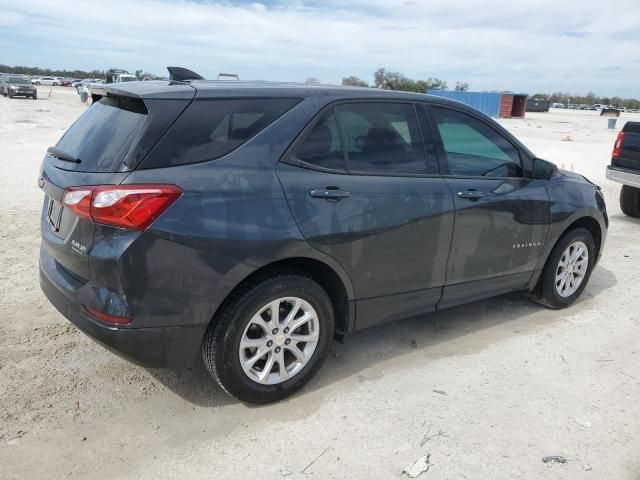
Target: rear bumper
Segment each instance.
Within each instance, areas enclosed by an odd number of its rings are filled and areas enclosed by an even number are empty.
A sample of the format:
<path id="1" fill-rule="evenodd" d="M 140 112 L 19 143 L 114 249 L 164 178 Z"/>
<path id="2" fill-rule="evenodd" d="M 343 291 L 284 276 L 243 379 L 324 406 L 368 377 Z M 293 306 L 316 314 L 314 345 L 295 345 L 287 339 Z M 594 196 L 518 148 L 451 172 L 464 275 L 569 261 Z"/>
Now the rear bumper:
<path id="1" fill-rule="evenodd" d="M 631 171 L 623 169 L 609 165 L 606 170 L 606 178 L 612 181 L 633 187 L 640 188 L 640 171 L 636 172 Z"/>
<path id="2" fill-rule="evenodd" d="M 110 350 L 131 362 L 150 367 L 180 367 L 193 365 L 199 357 L 201 344 L 207 325 L 191 325 L 168 327 L 130 328 L 120 328 L 111 326 L 94 319 L 85 310 L 72 289 L 64 288 L 65 280 L 55 278 L 60 274 L 51 266 L 50 262 L 43 262 L 41 257 L 40 268 L 40 287 L 54 307 L 80 330 Z"/>

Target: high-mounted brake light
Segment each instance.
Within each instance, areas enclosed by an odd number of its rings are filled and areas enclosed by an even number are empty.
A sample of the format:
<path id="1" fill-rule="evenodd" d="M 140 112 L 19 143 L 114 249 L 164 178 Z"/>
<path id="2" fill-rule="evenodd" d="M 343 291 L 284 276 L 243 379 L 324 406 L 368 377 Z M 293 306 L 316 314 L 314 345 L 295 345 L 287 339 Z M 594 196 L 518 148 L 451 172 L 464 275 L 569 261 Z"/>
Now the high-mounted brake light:
<path id="1" fill-rule="evenodd" d="M 90 219 L 98 223 L 135 230 L 145 230 L 182 195 L 182 191 L 179 187 L 172 185 L 104 185 L 98 186 L 72 187 L 65 190 L 62 199 L 64 206 L 70 209 L 83 218 Z"/>
<path id="2" fill-rule="evenodd" d="M 624 141 L 624 135 L 625 135 L 623 131 L 620 131 L 614 144 L 614 147 L 612 153 L 612 157 L 617 158 L 621 156 L 622 152 L 622 148 Z"/>

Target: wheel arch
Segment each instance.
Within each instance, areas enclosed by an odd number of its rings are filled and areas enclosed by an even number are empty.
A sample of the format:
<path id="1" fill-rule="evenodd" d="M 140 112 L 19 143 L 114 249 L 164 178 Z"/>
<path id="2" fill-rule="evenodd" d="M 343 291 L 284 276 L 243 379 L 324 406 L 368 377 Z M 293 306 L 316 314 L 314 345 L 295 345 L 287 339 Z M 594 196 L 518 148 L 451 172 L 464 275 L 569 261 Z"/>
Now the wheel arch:
<path id="1" fill-rule="evenodd" d="M 274 275 L 290 272 L 302 274 L 315 280 L 328 294 L 333 304 L 336 335 L 343 336 L 353 329 L 355 321 L 355 305 L 353 301 L 353 288 L 345 272 L 338 273 L 337 269 L 327 263 L 315 258 L 298 256 L 281 259 L 262 266 L 249 274 L 232 289 L 218 307 L 212 318 L 214 322 L 218 314 L 235 295 L 239 291 Z"/>
<path id="2" fill-rule="evenodd" d="M 590 215 L 585 214 L 577 218 L 570 223 L 555 237 L 555 241 L 546 250 L 544 258 L 544 262 L 534 274 L 529 284 L 529 290 L 533 291 L 539 288 L 543 272 L 547 265 L 552 253 L 556 246 L 566 234 L 572 230 L 579 228 L 583 228 L 590 232 L 594 240 L 596 247 L 596 263 L 599 258 L 601 251 L 603 239 L 603 232 L 602 227 L 596 218 Z"/>

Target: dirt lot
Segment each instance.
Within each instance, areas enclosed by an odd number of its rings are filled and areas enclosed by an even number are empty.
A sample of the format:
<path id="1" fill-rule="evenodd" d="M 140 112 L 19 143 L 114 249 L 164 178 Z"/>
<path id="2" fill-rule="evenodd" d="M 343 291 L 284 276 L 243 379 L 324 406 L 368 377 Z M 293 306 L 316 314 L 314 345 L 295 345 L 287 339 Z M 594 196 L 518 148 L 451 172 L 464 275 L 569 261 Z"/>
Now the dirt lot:
<path id="1" fill-rule="evenodd" d="M 604 172 L 616 133 L 594 112 L 555 111 L 527 115 L 528 119 L 501 121 L 538 155 L 585 174 L 604 187 L 612 220 L 604 255 L 579 303 L 565 311 L 549 311 L 518 295 L 510 295 L 354 334 L 343 346 L 337 345 L 327 364 L 304 391 L 285 402 L 260 408 L 243 405 L 225 396 L 200 367 L 193 370 L 153 370 L 136 367 L 111 354 L 80 333 L 49 305 L 38 287 L 39 212 L 43 195 L 35 185 L 42 155 L 84 109 L 73 89 L 42 87 L 39 101 L 0 98 L 0 205 L 0 478 L 190 478 L 318 478 L 381 479 L 402 478 L 403 469 L 427 453 L 432 465 L 420 478 L 443 479 L 583 478 L 640 479 L 640 303 L 638 299 L 640 247 L 640 222 L 621 215 L 618 204 L 619 186 L 605 181 Z M 568 462 L 543 464 L 542 456 L 562 455 Z"/>

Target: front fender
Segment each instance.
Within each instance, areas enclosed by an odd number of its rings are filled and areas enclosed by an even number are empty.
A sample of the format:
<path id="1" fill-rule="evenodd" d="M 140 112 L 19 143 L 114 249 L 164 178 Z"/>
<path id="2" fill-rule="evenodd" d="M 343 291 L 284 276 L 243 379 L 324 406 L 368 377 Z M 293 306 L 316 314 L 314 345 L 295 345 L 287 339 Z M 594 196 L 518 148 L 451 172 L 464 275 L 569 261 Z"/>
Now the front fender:
<path id="1" fill-rule="evenodd" d="M 604 202 L 595 185 L 587 182 L 565 177 L 551 181 L 547 186 L 550 200 L 550 224 L 544 248 L 529 286 L 531 291 L 536 285 L 540 275 L 553 249 L 562 236 L 575 224 L 586 218 L 596 222 L 600 231 L 600 242 L 597 262 L 601 255 L 606 239 L 608 224 L 606 209 Z"/>

